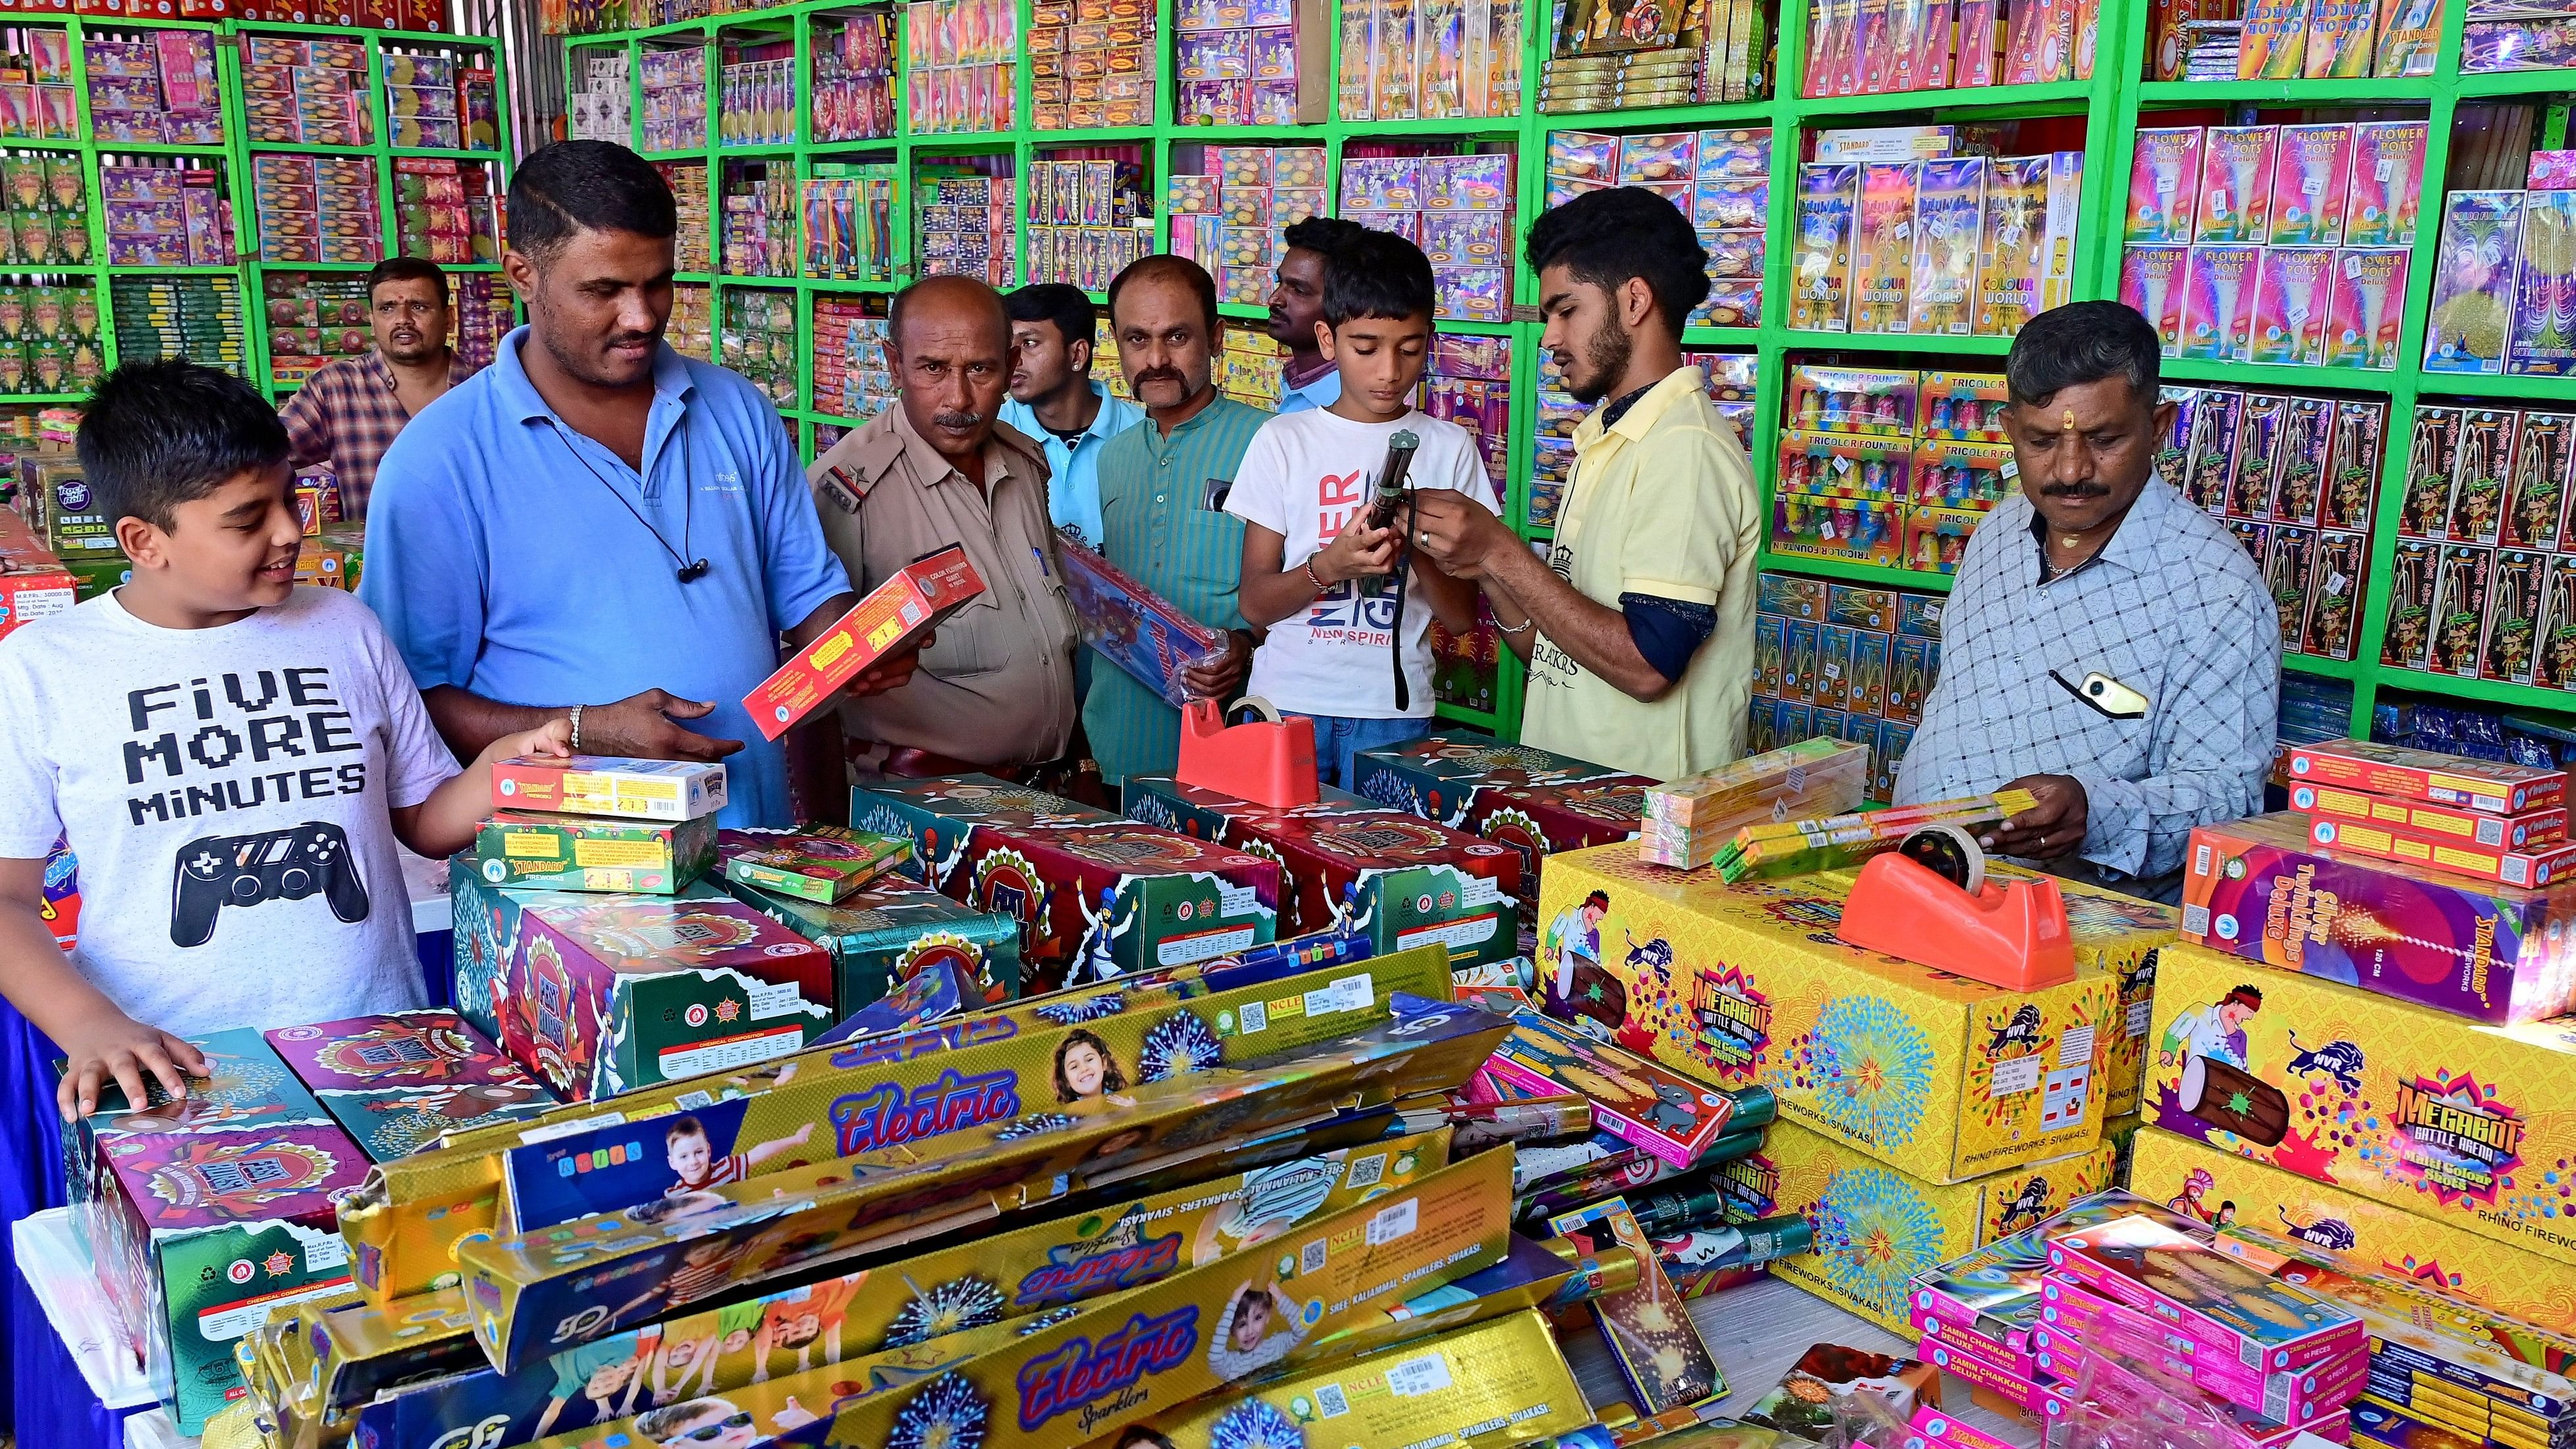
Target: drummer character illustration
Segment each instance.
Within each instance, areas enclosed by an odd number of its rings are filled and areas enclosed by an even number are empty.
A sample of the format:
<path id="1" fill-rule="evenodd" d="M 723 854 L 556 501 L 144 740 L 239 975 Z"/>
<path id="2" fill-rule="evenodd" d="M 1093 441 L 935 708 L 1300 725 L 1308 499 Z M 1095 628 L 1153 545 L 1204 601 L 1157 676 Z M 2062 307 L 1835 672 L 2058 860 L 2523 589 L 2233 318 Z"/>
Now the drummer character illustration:
<path id="1" fill-rule="evenodd" d="M 2247 1066 L 2247 1041 L 2244 1024 L 2262 1009 L 2262 992 L 2252 984 L 2239 984 L 2213 1004 L 2182 1010 L 2168 1029 L 2160 1046 L 2159 1065 L 2168 1067 L 2195 1057 L 2209 1058 L 2240 1068 Z"/>

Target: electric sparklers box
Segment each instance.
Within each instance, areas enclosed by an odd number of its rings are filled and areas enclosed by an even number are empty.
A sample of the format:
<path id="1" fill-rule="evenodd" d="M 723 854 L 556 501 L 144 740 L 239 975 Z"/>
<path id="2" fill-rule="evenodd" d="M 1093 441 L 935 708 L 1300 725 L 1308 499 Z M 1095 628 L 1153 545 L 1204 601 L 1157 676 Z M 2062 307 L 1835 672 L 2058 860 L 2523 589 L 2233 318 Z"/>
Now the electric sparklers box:
<path id="1" fill-rule="evenodd" d="M 1763 1152 L 1744 1161 L 1768 1170 L 1778 1210 L 1805 1216 L 1816 1236 L 1811 1252 L 1772 1260 L 1770 1271 L 1905 1336 L 1909 1330 L 1909 1296 L 1915 1279 L 1985 1243 L 2037 1224 L 2084 1195 L 2109 1186 L 2113 1153 L 2105 1146 L 1963 1182 L 1939 1185 L 1896 1170 L 1817 1133 L 1783 1122 L 1771 1127 Z"/>
<path id="2" fill-rule="evenodd" d="M 1130 818 L 1280 862 L 1282 931 L 1293 934 L 1324 930 L 1346 919 L 1383 953 L 1435 941 L 1450 947 L 1454 967 L 1464 970 L 1518 955 L 1521 858 L 1510 849 L 1327 787 L 1313 805 L 1283 808 L 1260 805 L 1163 777 L 1130 777 L 1125 784 L 1125 807 Z"/>
<path id="3" fill-rule="evenodd" d="M 1766 1086 L 1778 1095 L 1780 1115 L 1933 1182 L 1958 1182 L 2092 1147 L 2135 1076 L 2148 1018 L 2143 1003 L 2124 1005 L 2133 977 L 2144 995 L 2158 947 L 2171 939 L 2170 911 L 2072 884 L 2063 888 L 2078 964 L 2077 979 L 2024 995 L 1844 945 L 1833 937 L 1856 874 L 1844 870 L 1726 885 L 1706 871 L 1687 872 L 1641 863 L 1633 849 L 1611 846 L 1556 856 L 1543 882 L 1536 981 L 1551 1016 L 1587 1019 L 1626 1048 L 1719 1087 Z"/>
<path id="4" fill-rule="evenodd" d="M 743 699 L 743 707 L 767 739 L 775 740 L 865 670 L 898 651 L 984 591 L 985 585 L 961 547 L 953 546 L 897 570 L 857 602 L 847 614 Z"/>
<path id="5" fill-rule="evenodd" d="M 473 869 L 494 886 L 669 895 L 675 893 L 714 867 L 718 834 L 713 815 L 682 821 L 635 821 L 577 815 L 503 809 L 483 823 L 470 856 Z"/>
<path id="6" fill-rule="evenodd" d="M 729 881 L 725 888 L 738 899 L 821 946 L 834 960 L 836 1009 L 845 1015 L 886 996 L 895 986 L 944 961 L 957 965 L 976 983 L 985 1002 L 999 1002 L 1020 994 L 1020 929 L 1017 920 L 1007 914 L 974 910 L 938 893 L 879 880 L 834 903 L 820 903 Z"/>
<path id="7" fill-rule="evenodd" d="M 575 755 L 567 759 L 518 759 L 496 762 L 491 770 L 494 809 L 564 813 L 662 821 L 681 821 L 718 813 L 728 804 L 726 768 L 721 762 L 662 761 Z"/>
<path id="8" fill-rule="evenodd" d="M 2182 936 L 2192 943 L 2281 969 L 2332 980 L 2476 1021 L 2505 1023 L 2562 1015 L 2576 996 L 2576 945 L 2569 942 L 2568 920 L 2576 914 L 2576 889 L 2560 887 L 2536 891 L 2499 885 L 2431 867 L 2373 859 L 2350 859 L 2312 845 L 2306 817 L 2283 813 L 2194 829 L 2186 861 Z"/>
<path id="9" fill-rule="evenodd" d="M 1527 746 L 1472 739 L 1434 737 L 1360 754 L 1354 791 L 1363 797 L 1513 848 L 1522 856 L 1521 900 L 1535 904 L 1541 881 L 1540 858 L 1553 853 L 1633 839 L 1638 832 L 1645 788 L 1655 782 Z"/>
<path id="10" fill-rule="evenodd" d="M 910 838 L 924 882 L 979 909 L 1008 912 L 1023 924 L 1022 954 L 1031 993 L 1225 956 L 1276 938 L 1281 873 L 1278 863 L 1096 811 L 1049 794 L 980 776 L 876 784 L 853 792 L 852 821 L 860 829 Z"/>
<path id="11" fill-rule="evenodd" d="M 2576 1245 L 2563 1228 L 2571 1210 L 2555 1164 L 2576 1158 L 2576 1022 L 2557 1020 L 2497 1029 L 2303 975 L 2253 970 L 2237 958 L 2183 945 L 2165 954 L 2157 1005 L 2151 1113 L 2157 1127 L 2559 1261 L 2576 1273 Z"/>

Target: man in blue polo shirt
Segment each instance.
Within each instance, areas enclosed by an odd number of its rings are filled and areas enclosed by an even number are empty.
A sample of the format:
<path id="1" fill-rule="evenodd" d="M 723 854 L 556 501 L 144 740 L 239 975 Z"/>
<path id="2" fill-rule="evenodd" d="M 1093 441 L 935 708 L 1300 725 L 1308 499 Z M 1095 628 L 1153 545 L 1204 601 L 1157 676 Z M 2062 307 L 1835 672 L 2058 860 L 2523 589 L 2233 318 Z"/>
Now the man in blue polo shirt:
<path id="1" fill-rule="evenodd" d="M 1058 528 L 1072 526 L 1092 549 L 1101 547 L 1103 534 L 1097 468 L 1107 442 L 1144 419 L 1144 410 L 1128 398 L 1114 396 L 1090 375 L 1097 312 L 1088 297 L 1077 288 L 1059 283 L 1038 283 L 1013 290 L 1004 300 L 1011 327 L 1015 359 L 999 418 L 1043 448 L 1049 468 L 1048 491 L 1050 522 Z"/>
<path id="2" fill-rule="evenodd" d="M 854 601 L 846 573 L 825 544 L 794 446 L 770 403 L 739 375 L 679 355 L 661 341 L 671 308 L 677 214 L 670 190 L 648 162 L 616 144 L 576 140 L 545 147 L 524 160 L 510 183 L 505 269 L 531 320 L 504 339 L 494 364 L 429 406 L 386 454 L 377 478 L 361 592 L 400 649 L 442 736 L 465 759 L 499 736 L 571 714 L 578 753 L 728 761 L 731 803 L 720 818 L 726 826 L 791 824 L 788 750 L 761 738 L 740 702 L 790 652 L 820 636 Z M 840 762 L 808 749 L 799 756 L 801 794 L 816 815 L 847 808 Z M 854 685 L 863 694 L 900 685 L 914 664 L 909 655 Z"/>

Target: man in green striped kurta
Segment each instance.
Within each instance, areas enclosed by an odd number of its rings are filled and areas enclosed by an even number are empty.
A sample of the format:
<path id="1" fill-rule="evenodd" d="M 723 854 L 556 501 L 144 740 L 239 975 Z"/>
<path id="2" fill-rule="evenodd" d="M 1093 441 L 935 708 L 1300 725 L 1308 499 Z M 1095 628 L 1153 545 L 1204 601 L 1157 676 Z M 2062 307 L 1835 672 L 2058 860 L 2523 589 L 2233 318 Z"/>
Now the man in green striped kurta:
<path id="1" fill-rule="evenodd" d="M 1243 523 L 1224 511 L 1225 496 L 1252 435 L 1273 415 L 1222 396 L 1212 384 L 1214 345 L 1220 326 L 1214 283 L 1204 269 L 1185 259 L 1160 254 L 1138 261 L 1115 278 L 1108 293 L 1112 325 L 1128 387 L 1146 408 L 1146 422 L 1108 441 L 1097 462 L 1104 554 L 1111 562 L 1202 624 L 1230 631 L 1230 647 L 1222 659 L 1188 673 L 1191 693 L 1230 701 L 1240 688 L 1255 643 L 1238 608 Z M 1171 773 L 1177 760 L 1179 712 L 1122 669 L 1095 667 L 1083 712 L 1084 729 L 1105 780 L 1114 787 L 1130 775 Z"/>

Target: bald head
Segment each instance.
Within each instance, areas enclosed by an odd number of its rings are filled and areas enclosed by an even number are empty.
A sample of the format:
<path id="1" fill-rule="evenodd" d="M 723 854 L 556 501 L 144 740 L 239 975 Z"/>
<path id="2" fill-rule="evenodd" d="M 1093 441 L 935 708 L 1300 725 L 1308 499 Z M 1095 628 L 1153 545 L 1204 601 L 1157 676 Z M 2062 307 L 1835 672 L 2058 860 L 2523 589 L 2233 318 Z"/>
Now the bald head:
<path id="1" fill-rule="evenodd" d="M 901 389 L 901 403 L 911 427 L 963 474 L 980 484 L 986 481 L 981 457 L 1005 393 L 1013 362 L 1010 324 L 1001 296 L 982 281 L 954 274 L 921 279 L 897 295 L 889 313 L 889 363 Z"/>

